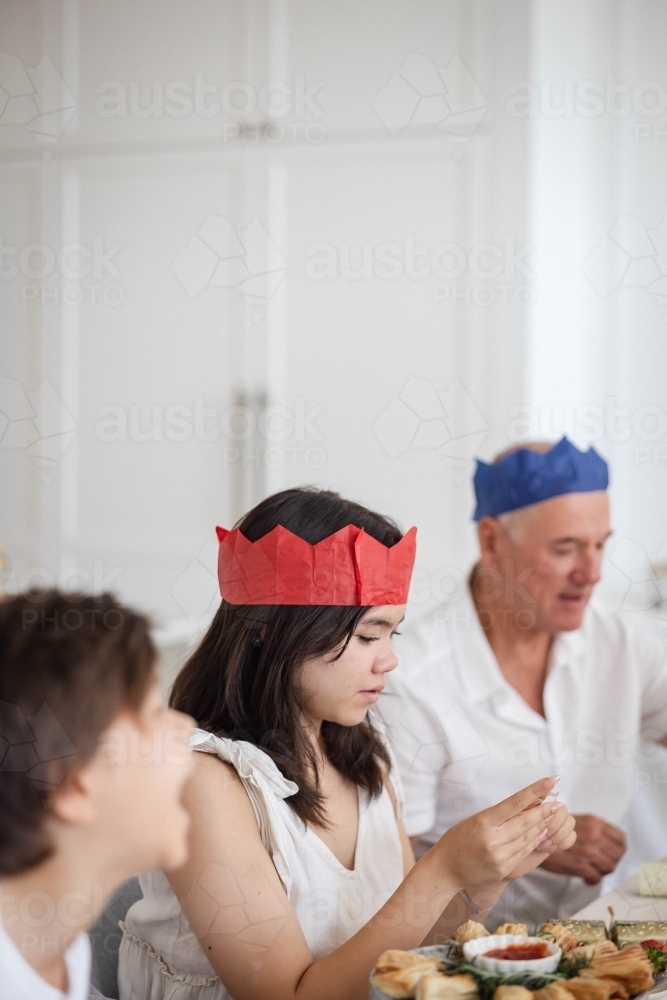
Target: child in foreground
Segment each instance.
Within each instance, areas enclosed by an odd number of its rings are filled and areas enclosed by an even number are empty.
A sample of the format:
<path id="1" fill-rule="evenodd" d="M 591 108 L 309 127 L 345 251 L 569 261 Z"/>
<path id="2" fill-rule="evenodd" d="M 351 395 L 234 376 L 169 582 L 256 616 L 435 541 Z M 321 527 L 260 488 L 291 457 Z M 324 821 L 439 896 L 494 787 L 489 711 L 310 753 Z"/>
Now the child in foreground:
<path id="1" fill-rule="evenodd" d="M 159 865 L 168 870 L 185 862 L 188 817 L 179 800 L 193 760 L 187 744 L 193 727 L 190 717 L 163 706 L 156 681 L 156 656 L 146 619 L 106 595 L 93 597 L 48 591 L 0 599 L 0 1000 L 85 1000 L 89 990 L 90 946 L 87 933 L 107 901 L 123 882 L 146 868 Z"/>

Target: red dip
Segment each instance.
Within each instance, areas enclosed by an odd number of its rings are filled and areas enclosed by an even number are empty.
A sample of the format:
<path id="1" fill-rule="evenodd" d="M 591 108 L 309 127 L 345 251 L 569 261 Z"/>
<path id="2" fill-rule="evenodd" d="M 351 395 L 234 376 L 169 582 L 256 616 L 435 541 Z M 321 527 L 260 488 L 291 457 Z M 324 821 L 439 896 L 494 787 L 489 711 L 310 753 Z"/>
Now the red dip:
<path id="1" fill-rule="evenodd" d="M 548 957 L 551 953 L 546 943 L 542 942 L 529 942 L 527 943 L 510 944 L 504 947 L 495 948 L 483 953 L 485 958 L 493 958 L 501 960 L 516 961 L 525 961 L 536 960 Z"/>

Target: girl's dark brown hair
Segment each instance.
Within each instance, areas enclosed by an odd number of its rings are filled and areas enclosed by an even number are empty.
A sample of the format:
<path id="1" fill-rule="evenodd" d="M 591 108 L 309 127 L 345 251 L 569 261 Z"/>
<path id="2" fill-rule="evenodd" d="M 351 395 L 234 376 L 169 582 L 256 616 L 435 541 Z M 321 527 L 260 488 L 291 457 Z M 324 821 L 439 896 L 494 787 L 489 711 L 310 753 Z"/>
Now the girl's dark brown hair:
<path id="1" fill-rule="evenodd" d="M 286 800 L 303 821 L 325 825 L 323 801 L 319 788 L 316 755 L 300 720 L 301 712 L 295 688 L 295 674 L 306 659 L 344 650 L 361 618 L 370 609 L 356 606 L 231 605 L 223 601 L 201 643 L 178 675 L 170 699 L 171 706 L 193 716 L 199 727 L 220 736 L 252 742 L 270 755 L 284 776 L 298 784 L 299 792 Z M 256 541 L 280 524 L 313 545 L 351 523 L 390 548 L 403 536 L 394 522 L 334 493 L 312 488 L 289 489 L 264 500 L 237 524 L 248 540 Z M 350 728 L 331 722 L 322 723 L 321 747 L 337 770 L 374 797 L 382 791 L 383 771 L 389 768 L 388 752 L 368 719 Z"/>

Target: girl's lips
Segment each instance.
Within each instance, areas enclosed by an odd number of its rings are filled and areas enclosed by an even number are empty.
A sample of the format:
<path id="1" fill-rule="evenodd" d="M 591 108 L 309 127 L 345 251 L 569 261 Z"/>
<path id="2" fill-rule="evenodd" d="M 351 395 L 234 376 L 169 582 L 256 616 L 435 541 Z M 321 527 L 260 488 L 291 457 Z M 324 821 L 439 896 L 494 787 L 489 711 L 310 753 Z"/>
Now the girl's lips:
<path id="1" fill-rule="evenodd" d="M 363 697 L 370 703 L 374 703 L 379 699 L 380 690 L 377 689 L 373 690 L 369 690 L 358 692 Z"/>

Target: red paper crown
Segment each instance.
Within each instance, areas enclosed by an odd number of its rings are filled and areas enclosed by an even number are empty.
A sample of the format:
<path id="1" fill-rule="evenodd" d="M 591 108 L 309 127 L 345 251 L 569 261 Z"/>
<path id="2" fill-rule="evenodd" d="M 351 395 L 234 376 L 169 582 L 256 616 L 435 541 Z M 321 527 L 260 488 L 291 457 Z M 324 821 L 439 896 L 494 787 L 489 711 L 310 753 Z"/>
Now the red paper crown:
<path id="1" fill-rule="evenodd" d="M 228 603 L 240 605 L 266 604 L 376 606 L 406 604 L 416 549 L 416 527 L 412 527 L 395 546 L 388 547 L 354 525 L 349 525 L 313 545 L 279 525 L 254 543 L 248 540 L 238 528 L 230 531 L 220 527 L 216 528 L 219 543 L 218 575 L 221 595 Z"/>

